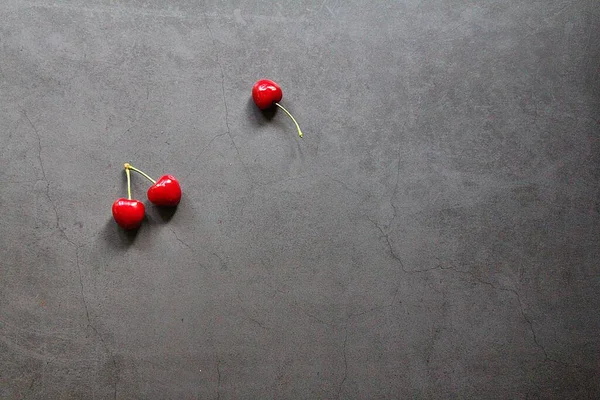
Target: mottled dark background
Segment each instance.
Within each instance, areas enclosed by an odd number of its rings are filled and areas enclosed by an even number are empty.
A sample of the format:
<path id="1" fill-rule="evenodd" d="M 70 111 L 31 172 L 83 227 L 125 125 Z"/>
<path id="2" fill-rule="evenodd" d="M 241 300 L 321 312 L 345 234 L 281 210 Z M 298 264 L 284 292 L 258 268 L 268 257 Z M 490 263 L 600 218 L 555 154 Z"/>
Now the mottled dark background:
<path id="1" fill-rule="evenodd" d="M 188 0 L 5 0 L 0 3 L 1 234 L 0 239 L 0 399 L 600 399 L 600 3 L 595 0 L 377 0 L 196 1 Z M 173 215 L 148 207 L 148 219 L 136 236 L 122 234 L 111 219 L 111 203 L 125 193 L 124 161 L 130 161 L 155 176 L 171 172 L 183 182 L 184 198 Z M 270 122 L 251 104 L 250 87 L 259 77 L 271 77 L 283 86 L 284 101 L 306 132 L 304 141 L 297 138 L 292 122 L 280 111 Z M 134 175 L 134 196 L 145 199 L 146 181 Z"/>

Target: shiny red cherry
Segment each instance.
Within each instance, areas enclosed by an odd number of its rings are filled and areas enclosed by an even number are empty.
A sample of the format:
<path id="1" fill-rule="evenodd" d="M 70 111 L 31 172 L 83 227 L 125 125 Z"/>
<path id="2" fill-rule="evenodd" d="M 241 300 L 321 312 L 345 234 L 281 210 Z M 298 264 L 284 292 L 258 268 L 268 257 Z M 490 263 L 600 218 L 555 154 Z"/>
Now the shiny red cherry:
<path id="1" fill-rule="evenodd" d="M 271 80 L 267 79 L 261 79 L 255 83 L 252 89 L 252 96 L 255 103 L 260 109 L 266 109 L 281 101 L 282 97 L 282 90 L 278 84 Z"/>
<path id="2" fill-rule="evenodd" d="M 153 204 L 161 206 L 176 206 L 180 202 L 182 193 L 180 185 L 177 179 L 171 175 L 165 175 L 161 177 L 148 189 L 147 194 L 148 198 Z"/>
<path id="3" fill-rule="evenodd" d="M 282 90 L 278 84 L 271 80 L 267 79 L 261 79 L 255 83 L 252 89 L 252 96 L 255 103 L 262 110 L 275 106 L 283 110 L 292 120 L 296 126 L 299 137 L 303 138 L 303 134 L 297 122 L 290 112 L 279 103 L 282 98 Z"/>
<path id="4" fill-rule="evenodd" d="M 142 175 L 154 184 L 148 189 L 147 194 L 148 198 L 153 204 L 161 206 L 175 206 L 179 204 L 182 192 L 178 181 L 173 175 L 163 175 L 157 182 L 146 173 L 134 167 L 130 163 L 125 163 L 125 168 L 127 171 L 132 170 Z"/>
<path id="5" fill-rule="evenodd" d="M 145 211 L 145 207 L 143 203 L 137 200 L 133 199 L 119 198 L 113 203 L 112 210 L 113 217 L 119 226 L 127 230 L 139 228 L 144 218 Z"/>

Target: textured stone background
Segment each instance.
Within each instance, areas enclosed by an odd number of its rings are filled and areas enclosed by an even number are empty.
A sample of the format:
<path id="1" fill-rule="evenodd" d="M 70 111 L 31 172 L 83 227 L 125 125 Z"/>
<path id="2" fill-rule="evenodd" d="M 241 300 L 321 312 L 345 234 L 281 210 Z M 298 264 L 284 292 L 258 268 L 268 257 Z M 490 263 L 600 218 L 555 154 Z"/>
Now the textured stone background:
<path id="1" fill-rule="evenodd" d="M 318 399 L 429 399 L 440 398 L 527 399 L 600 398 L 600 3 L 594 0 L 407 0 L 229 1 L 93 0 L 35 1 L 5 0 L 0 3 L 1 234 L 0 239 L 0 398 L 7 399 Z M 111 203 L 126 192 L 122 162 L 129 161 L 155 176 L 172 172 L 183 182 L 184 198 L 173 215 L 148 207 L 148 219 L 136 236 L 123 234 L 111 220 Z M 298 140 L 290 120 L 281 111 L 270 122 L 250 103 L 250 86 L 260 77 L 271 77 L 283 86 L 284 101 L 305 130 L 305 140 Z M 146 181 L 134 175 L 134 196 L 145 199 Z"/>

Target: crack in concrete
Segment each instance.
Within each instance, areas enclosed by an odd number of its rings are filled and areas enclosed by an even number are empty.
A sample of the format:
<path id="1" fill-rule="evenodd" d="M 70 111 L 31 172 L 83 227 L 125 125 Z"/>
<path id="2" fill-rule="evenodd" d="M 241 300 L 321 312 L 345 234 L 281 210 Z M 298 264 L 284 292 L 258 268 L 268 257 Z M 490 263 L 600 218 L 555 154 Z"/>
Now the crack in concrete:
<path id="1" fill-rule="evenodd" d="M 220 59 L 218 47 L 208 20 L 204 18 L 204 23 L 208 31 L 210 39 L 215 50 L 215 59 L 220 71 L 221 79 L 221 86 L 222 98 L 225 112 L 224 119 L 227 134 L 236 152 L 237 157 L 243 168 L 244 172 L 248 178 L 250 185 L 248 189 L 248 197 L 253 197 L 254 184 L 255 184 L 254 180 L 250 172 L 250 169 L 244 161 L 236 142 L 233 137 L 229 123 L 228 113 L 228 105 L 226 100 L 225 85 L 225 74 L 223 65 Z M 246 202 L 245 201 L 241 211 L 243 215 Z"/>
<path id="2" fill-rule="evenodd" d="M 131 122 L 131 126 L 124 131 L 119 135 L 114 140 L 109 143 L 109 147 L 118 142 L 122 139 L 135 128 L 139 126 L 138 124 L 144 116 L 146 112 L 148 107 L 149 97 L 149 86 L 146 86 L 146 101 L 143 109 L 139 117 L 135 118 Z M 108 124 L 105 128 L 108 129 Z M 134 155 L 137 155 L 137 151 Z"/>
<path id="3" fill-rule="evenodd" d="M 520 311 L 523 318 L 528 325 L 531 332 L 532 336 L 534 342 L 537 346 L 543 353 L 546 361 L 555 361 L 550 359 L 547 352 L 545 348 L 539 341 L 532 322 L 525 312 L 523 304 L 521 300 L 520 294 L 515 290 L 509 290 L 514 293 L 516 297 L 519 304 Z"/>
<path id="4" fill-rule="evenodd" d="M 403 272 L 408 273 L 419 273 L 437 270 L 443 271 L 450 270 L 460 274 L 465 274 L 470 275 L 471 279 L 481 284 L 486 285 L 496 290 L 504 291 L 512 293 L 516 298 L 519 304 L 519 310 L 523 319 L 527 324 L 532 335 L 533 341 L 534 343 L 542 353 L 544 357 L 544 362 L 551 362 L 575 368 L 579 368 L 579 366 L 575 364 L 571 364 L 556 360 L 550 357 L 545 347 L 540 342 L 532 321 L 526 314 L 520 295 L 517 290 L 503 287 L 499 287 L 490 282 L 479 279 L 476 275 L 471 272 L 458 270 L 452 267 L 444 267 L 440 265 L 422 270 L 407 270 L 401 258 L 395 251 L 389 238 L 389 234 L 384 232 L 380 225 L 367 216 L 367 218 L 379 231 L 385 240 L 390 254 L 399 264 Z M 360 315 L 370 312 L 369 311 L 359 314 Z M 379 309 L 376 307 L 371 310 Z"/>
<path id="5" fill-rule="evenodd" d="M 112 351 L 110 350 L 101 334 L 100 334 L 95 326 L 91 322 L 87 301 L 85 296 L 80 263 L 79 258 L 79 249 L 83 246 L 76 246 L 75 252 L 76 258 L 76 264 L 78 273 L 80 288 L 80 292 L 85 312 L 87 322 L 87 326 L 92 329 L 96 336 L 100 341 L 104 349 L 109 356 L 113 365 L 114 382 L 113 393 L 113 398 L 116 399 L 117 397 L 117 387 L 119 379 L 119 375 L 116 360 Z"/>
<path id="6" fill-rule="evenodd" d="M 206 152 L 213 142 L 220 137 L 227 135 L 227 133 L 221 133 L 214 136 L 214 137 L 210 139 L 207 145 L 203 147 L 201 151 L 195 156 L 198 157 Z M 196 170 L 192 168 L 183 178 L 184 182 L 191 174 L 196 172 Z"/>
<path id="7" fill-rule="evenodd" d="M 369 314 L 375 312 L 376 312 L 389 308 L 393 307 L 400 289 L 401 288 L 397 287 L 389 304 L 382 305 L 373 307 L 365 311 L 360 312 L 356 313 L 352 313 L 348 314 L 348 318 L 354 318 Z"/>
<path id="8" fill-rule="evenodd" d="M 55 227 L 60 233 L 65 240 L 74 246 L 78 247 L 68 236 L 60 223 L 60 217 L 56 203 L 53 200 L 50 194 L 50 183 L 47 177 L 42 155 L 42 150 L 43 148 L 41 138 L 39 131 L 23 107 L 17 104 L 21 112 L 36 135 L 37 141 L 37 156 L 42 178 L 36 181 L 40 181 L 45 182 L 45 195 L 52 208 L 55 218 Z"/>
<path id="9" fill-rule="evenodd" d="M 245 318 L 249 319 L 248 320 L 261 328 L 265 330 L 270 330 L 270 328 L 268 327 L 263 323 L 259 321 L 250 315 L 249 311 L 247 310 L 240 304 L 239 306 Z M 238 293 L 237 297 L 241 304 L 243 301 L 240 294 Z"/>
<path id="10" fill-rule="evenodd" d="M 332 177 L 329 175 L 325 174 L 325 177 L 337 183 L 343 187 L 346 190 L 350 192 L 359 196 L 364 196 L 364 194 L 357 191 L 348 186 L 347 184 L 342 181 Z"/>
<path id="11" fill-rule="evenodd" d="M 216 252 L 214 252 L 210 254 L 213 255 L 219 260 L 221 268 L 225 268 L 225 270 L 228 266 L 227 262 Z"/>
<path id="12" fill-rule="evenodd" d="M 36 135 L 37 139 L 38 149 L 38 156 L 39 164 L 42 174 L 42 180 L 47 182 L 46 174 L 44 164 L 42 158 L 42 154 L 41 156 L 42 150 L 41 137 L 39 132 L 38 130 L 28 115 L 24 108 L 19 105 L 18 105 L 26 119 Z"/>
<path id="13" fill-rule="evenodd" d="M 250 176 L 248 168 L 241 156 L 239 148 L 232 135 L 229 123 L 228 113 L 228 105 L 226 100 L 225 85 L 225 75 L 224 68 L 221 62 L 219 54 L 219 50 L 211 28 L 209 22 L 205 20 L 205 25 L 209 33 L 210 38 L 213 46 L 215 50 L 215 59 L 220 71 L 221 81 L 221 89 L 225 115 L 224 120 L 226 128 L 226 133 L 234 147 L 238 158 L 244 167 L 245 171 L 249 178 L 252 184 L 253 180 L 251 176 Z"/>
<path id="14" fill-rule="evenodd" d="M 305 310 L 305 309 L 298 305 L 298 303 L 294 298 L 292 305 L 296 308 L 302 313 L 306 315 L 308 317 L 316 321 L 317 322 L 330 327 L 335 327 L 335 325 L 326 321 L 321 319 Z M 278 290 L 278 292 L 286 294 L 288 293 Z"/>
<path id="15" fill-rule="evenodd" d="M 181 243 L 184 246 L 192 251 L 194 251 L 194 250 L 191 246 L 181 239 L 179 237 L 175 231 L 171 228 L 169 228 L 170 232 L 173 234 L 177 241 Z"/>
<path id="16" fill-rule="evenodd" d="M 111 359 L 113 366 L 114 383 L 113 386 L 113 398 L 116 400 L 118 391 L 119 373 L 118 367 L 113 352 L 110 350 L 101 334 L 100 334 L 95 326 L 88 324 L 89 327 L 93 330 Z"/>
<path id="17" fill-rule="evenodd" d="M 200 152 L 198 155 L 200 155 L 204 153 L 217 138 L 227 135 L 227 133 L 221 133 L 223 134 L 219 134 L 213 137 L 208 143 Z"/>
<path id="18" fill-rule="evenodd" d="M 397 216 L 397 210 L 396 206 L 394 202 L 397 192 L 399 185 L 399 179 L 401 163 L 400 162 L 400 152 L 401 148 L 399 147 L 398 153 L 397 168 L 396 180 L 394 189 L 392 192 L 390 199 L 390 206 L 391 206 L 393 210 L 393 214 L 388 224 L 388 229 L 390 228 L 393 222 Z"/>
<path id="19" fill-rule="evenodd" d="M 405 265 L 401 258 L 395 251 L 391 242 L 389 238 L 389 233 L 385 233 L 379 224 L 367 216 L 367 219 L 378 229 L 382 236 L 385 240 L 391 256 L 397 261 L 401 268 L 403 272 L 411 274 L 412 273 L 420 273 L 434 270 L 440 268 L 439 266 L 418 270 L 410 270 L 406 269 Z"/>
<path id="20" fill-rule="evenodd" d="M 544 357 L 544 362 L 550 362 L 565 366 L 573 367 L 578 369 L 580 367 L 576 364 L 572 364 L 556 360 L 550 357 L 544 345 L 542 345 L 535 330 L 533 322 L 526 313 L 521 297 L 518 291 L 515 289 L 497 286 L 490 282 L 480 279 L 473 273 L 469 271 L 462 271 L 452 267 L 445 267 L 439 266 L 440 271 L 450 270 L 456 273 L 469 275 L 473 281 L 490 287 L 496 290 L 508 292 L 513 294 L 517 300 L 521 316 L 526 323 L 532 335 L 532 338 L 534 343 L 542 353 Z"/>
<path id="21" fill-rule="evenodd" d="M 78 274 L 80 286 L 80 292 L 85 311 L 87 322 L 88 320 L 88 325 L 92 326 L 91 325 L 90 317 L 89 315 L 89 311 L 86 298 L 84 294 L 84 290 L 82 278 L 82 274 L 80 265 L 79 256 L 79 248 L 78 246 L 75 250 L 76 254 L 76 263 Z"/>

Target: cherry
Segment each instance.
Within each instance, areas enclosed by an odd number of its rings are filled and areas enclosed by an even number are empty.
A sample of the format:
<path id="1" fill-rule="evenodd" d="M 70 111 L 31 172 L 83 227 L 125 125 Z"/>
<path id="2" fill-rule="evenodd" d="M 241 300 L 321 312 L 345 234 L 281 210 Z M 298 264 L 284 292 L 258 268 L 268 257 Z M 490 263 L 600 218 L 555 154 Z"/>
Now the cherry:
<path id="1" fill-rule="evenodd" d="M 180 202 L 182 193 L 180 185 L 177 179 L 171 175 L 165 175 L 161 177 L 156 181 L 144 172 L 134 167 L 127 162 L 124 167 L 128 170 L 132 170 L 141 174 L 153 183 L 153 184 L 148 190 L 147 194 L 149 201 L 158 206 L 176 206 Z"/>
<path id="2" fill-rule="evenodd" d="M 165 206 L 176 206 L 180 201 L 182 193 L 178 180 L 173 175 L 164 175 L 157 180 L 155 184 L 148 189 L 147 195 L 149 200 L 156 205 Z"/>
<path id="3" fill-rule="evenodd" d="M 128 198 L 119 198 L 113 203 L 112 210 L 113 217 L 119 226 L 127 230 L 139 228 L 144 218 L 145 211 L 145 207 L 143 203 L 137 200 L 131 198 L 131 193 L 130 174 L 129 169 L 126 168 L 127 181 L 128 185 Z"/>
<path id="4" fill-rule="evenodd" d="M 274 103 L 281 101 L 283 95 L 282 90 L 278 84 L 271 80 L 265 79 L 261 79 L 255 83 L 252 89 L 252 96 L 254 101 L 259 108 L 264 110 L 265 109 L 272 107 Z"/>
<path id="5" fill-rule="evenodd" d="M 113 203 L 112 210 L 113 216 L 118 225 L 127 230 L 139 228 L 143 220 L 145 212 L 145 207 L 143 203 L 134 199 L 119 198 Z"/>
<path id="6" fill-rule="evenodd" d="M 291 114 L 284 107 L 279 104 L 283 95 L 282 90 L 276 82 L 268 79 L 259 79 L 254 85 L 252 89 L 252 96 L 256 105 L 262 110 L 272 107 L 274 105 L 283 110 L 292 120 L 295 124 L 300 138 L 304 136 L 297 122 Z"/>

